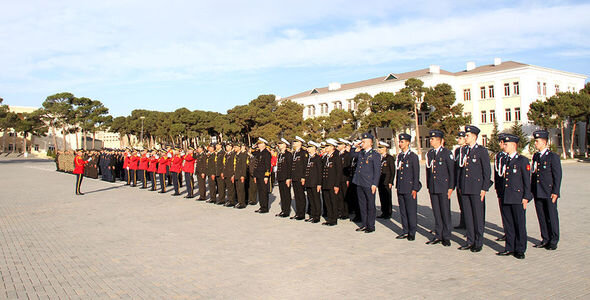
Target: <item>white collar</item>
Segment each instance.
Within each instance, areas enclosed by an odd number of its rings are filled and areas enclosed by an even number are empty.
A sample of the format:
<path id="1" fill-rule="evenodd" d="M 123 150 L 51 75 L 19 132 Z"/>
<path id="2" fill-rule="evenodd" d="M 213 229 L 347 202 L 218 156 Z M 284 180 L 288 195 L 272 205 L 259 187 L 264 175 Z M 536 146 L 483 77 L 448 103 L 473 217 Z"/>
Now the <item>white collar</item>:
<path id="1" fill-rule="evenodd" d="M 511 154 L 509 154 L 510 159 L 514 159 L 515 157 L 516 155 L 517 157 L 517 151 L 516 151 Z"/>
<path id="2" fill-rule="evenodd" d="M 544 150 L 539 151 L 541 157 L 542 156 L 548 151 L 548 150 L 547 146 L 546 148 L 542 149 Z"/>
<path id="3" fill-rule="evenodd" d="M 408 148 L 405 152 L 401 152 L 401 154 L 405 155 L 404 156 L 408 154 L 410 152 L 410 148 Z"/>
<path id="4" fill-rule="evenodd" d="M 442 147 L 442 143 L 440 146 L 434 149 L 436 154 L 437 153 L 438 153 Z"/>

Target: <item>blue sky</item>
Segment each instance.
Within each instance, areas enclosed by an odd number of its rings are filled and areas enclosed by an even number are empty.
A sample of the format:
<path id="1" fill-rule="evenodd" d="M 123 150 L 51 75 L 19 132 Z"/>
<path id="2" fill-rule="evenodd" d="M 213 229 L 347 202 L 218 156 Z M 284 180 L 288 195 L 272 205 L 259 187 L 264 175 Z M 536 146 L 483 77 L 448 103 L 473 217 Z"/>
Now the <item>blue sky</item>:
<path id="1" fill-rule="evenodd" d="M 322 87 L 333 81 L 344 83 L 424 68 L 436 63 L 449 72 L 463 70 L 467 61 L 474 61 L 479 65 L 492 63 L 494 57 L 584 74 L 590 74 L 590 4 L 586 1 L 364 1 L 340 0 L 258 1 L 128 1 L 124 0 L 80 1 L 16 1 L 0 0 L 0 9 L 5 12 L 0 20 L 0 95 L 8 105 L 39 106 L 47 95 L 64 91 L 102 101 L 114 116 L 126 115 L 136 108 L 171 111 L 181 107 L 222 112 L 237 105 L 245 104 L 260 94 L 270 93 L 285 97 L 315 87 Z"/>

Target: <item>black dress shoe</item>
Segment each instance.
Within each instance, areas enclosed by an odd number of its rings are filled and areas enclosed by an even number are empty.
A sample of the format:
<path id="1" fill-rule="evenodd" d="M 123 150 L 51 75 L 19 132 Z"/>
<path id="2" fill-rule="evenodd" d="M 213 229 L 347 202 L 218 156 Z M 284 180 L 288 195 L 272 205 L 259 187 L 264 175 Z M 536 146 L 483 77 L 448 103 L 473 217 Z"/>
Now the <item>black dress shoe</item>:
<path id="1" fill-rule="evenodd" d="M 215 201 L 210 199 L 211 200 L 206 200 L 206 203 L 215 203 Z"/>
<path id="2" fill-rule="evenodd" d="M 542 242 L 538 244 L 536 244 L 532 247 L 537 248 L 547 248 L 545 247 L 549 244 L 548 243 L 544 243 Z"/>
<path id="3" fill-rule="evenodd" d="M 504 235 L 500 237 L 495 239 L 497 241 L 505 241 L 506 240 L 506 236 Z"/>
<path id="4" fill-rule="evenodd" d="M 248 205 L 255 205 L 258 203 L 254 202 L 248 202 Z"/>
<path id="5" fill-rule="evenodd" d="M 396 236 L 396 239 L 406 239 L 408 238 L 408 234 L 403 234 Z"/>
<path id="6" fill-rule="evenodd" d="M 457 249 L 459 250 L 469 250 L 474 246 L 470 245 L 464 245 L 466 246 L 462 246 Z"/>
<path id="7" fill-rule="evenodd" d="M 205 201 L 208 199 L 204 198 L 201 198 L 197 199 L 197 201 Z"/>
<path id="8" fill-rule="evenodd" d="M 304 217 L 295 217 L 295 220 L 299 220 L 297 221 L 303 220 L 306 218 Z"/>
<path id="9" fill-rule="evenodd" d="M 340 218 L 341 220 L 345 220 L 349 218 L 348 216 L 341 216 Z"/>
<path id="10" fill-rule="evenodd" d="M 384 219 L 388 219 L 391 217 L 386 215 L 385 215 L 381 215 L 376 218 Z"/>
<path id="11" fill-rule="evenodd" d="M 515 258 L 519 259 L 523 259 L 525 258 L 525 254 L 524 253 L 516 252 L 515 251 L 514 256 Z"/>
<path id="12" fill-rule="evenodd" d="M 171 195 L 173 196 L 179 196 L 182 194 L 178 193 L 174 193 L 174 194 Z"/>
<path id="13" fill-rule="evenodd" d="M 447 247 L 451 246 L 451 242 L 448 240 L 443 240 L 442 243 L 443 246 Z"/>
<path id="14" fill-rule="evenodd" d="M 365 227 L 360 227 L 355 230 L 355 231 L 360 232 L 362 232 L 368 229 Z"/>
<path id="15" fill-rule="evenodd" d="M 363 232 L 366 233 L 371 233 L 375 231 L 375 229 L 367 229 Z"/>
<path id="16" fill-rule="evenodd" d="M 501 256 L 506 256 L 513 255 L 513 252 L 505 250 L 501 252 L 497 252 L 496 255 Z"/>
<path id="17" fill-rule="evenodd" d="M 217 202 L 215 204 L 219 205 L 223 205 L 226 203 L 224 202 Z"/>
<path id="18" fill-rule="evenodd" d="M 229 202 L 228 202 L 223 205 L 226 207 L 231 207 L 235 206 L 235 205 Z"/>
<path id="19" fill-rule="evenodd" d="M 243 205 L 239 204 L 240 205 L 236 205 L 235 208 L 239 209 L 243 209 L 247 206 Z"/>
<path id="20" fill-rule="evenodd" d="M 263 210 L 260 209 L 258 209 L 253 212 L 258 213 L 259 213 Z"/>
<path id="21" fill-rule="evenodd" d="M 471 252 L 480 252 L 482 249 L 482 247 L 473 247 L 469 250 L 471 250 Z"/>
<path id="22" fill-rule="evenodd" d="M 313 223 L 318 223 L 321 221 L 318 219 L 314 219 L 310 222 Z"/>
<path id="23" fill-rule="evenodd" d="M 161 193 L 162 194 L 167 192 L 164 191 L 160 191 L 157 193 Z"/>
<path id="24" fill-rule="evenodd" d="M 305 222 L 309 222 L 313 220 L 312 218 L 309 218 L 305 219 Z"/>
<path id="25" fill-rule="evenodd" d="M 463 224 L 459 224 L 459 225 L 454 227 L 454 229 L 466 229 L 466 226 Z"/>
<path id="26" fill-rule="evenodd" d="M 432 245 L 437 244 L 442 242 L 442 240 L 438 239 L 434 239 L 427 241 L 426 244 Z"/>
<path id="27" fill-rule="evenodd" d="M 551 245 L 547 244 L 545 247 L 546 250 L 555 250 L 557 249 L 557 245 Z"/>
<path id="28" fill-rule="evenodd" d="M 414 241 L 415 240 L 415 236 L 411 235 L 408 235 L 407 240 L 410 241 Z"/>
<path id="29" fill-rule="evenodd" d="M 356 218 L 356 217 L 352 219 L 351 218 L 351 222 L 360 222 L 363 220 L 360 218 Z"/>

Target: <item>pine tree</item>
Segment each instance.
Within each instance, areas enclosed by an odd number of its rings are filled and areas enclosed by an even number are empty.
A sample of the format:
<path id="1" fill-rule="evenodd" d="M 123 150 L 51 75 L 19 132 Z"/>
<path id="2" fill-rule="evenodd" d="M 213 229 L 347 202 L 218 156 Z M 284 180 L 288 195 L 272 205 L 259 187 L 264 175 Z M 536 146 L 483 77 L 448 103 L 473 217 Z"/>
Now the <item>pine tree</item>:
<path id="1" fill-rule="evenodd" d="M 491 136 L 491 138 L 488 142 L 487 144 L 487 148 L 494 154 L 500 152 L 500 149 L 498 137 L 499 132 L 498 128 L 498 124 L 496 120 L 494 120 L 493 129 Z"/>
<path id="2" fill-rule="evenodd" d="M 523 130 L 523 125 L 515 121 L 513 126 L 511 127 L 510 132 L 512 134 L 518 137 L 519 137 L 519 141 L 517 150 L 519 154 L 521 153 L 524 148 L 528 145 L 529 141 L 529 139 Z"/>

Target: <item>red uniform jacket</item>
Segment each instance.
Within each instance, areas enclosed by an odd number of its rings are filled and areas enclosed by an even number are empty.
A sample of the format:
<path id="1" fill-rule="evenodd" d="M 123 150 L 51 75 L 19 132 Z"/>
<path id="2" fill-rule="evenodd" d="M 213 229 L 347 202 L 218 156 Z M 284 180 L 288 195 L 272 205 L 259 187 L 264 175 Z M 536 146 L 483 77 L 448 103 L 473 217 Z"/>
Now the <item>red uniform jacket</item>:
<path id="1" fill-rule="evenodd" d="M 166 174 L 166 167 L 169 166 L 170 162 L 170 160 L 165 156 L 161 157 L 160 157 L 158 166 L 157 171 L 158 174 Z"/>
<path id="2" fill-rule="evenodd" d="M 84 167 L 88 162 L 89 161 L 85 161 L 81 156 L 76 156 L 74 160 L 74 163 L 75 167 L 73 173 L 76 174 L 84 174 Z"/>
<path id="3" fill-rule="evenodd" d="M 170 168 L 170 172 L 173 172 L 180 173 L 181 171 L 182 166 L 183 158 L 179 156 L 174 156 L 172 159 Z"/>
<path id="4" fill-rule="evenodd" d="M 123 169 L 127 169 L 127 168 L 129 165 L 129 157 L 125 155 L 124 158 Z"/>
<path id="5" fill-rule="evenodd" d="M 146 155 L 142 155 L 139 162 L 138 169 L 141 170 L 146 170 L 148 169 L 148 165 L 149 159 Z"/>
<path id="6" fill-rule="evenodd" d="M 181 170 L 187 173 L 194 173 L 195 169 L 195 158 L 191 155 L 188 154 L 184 156 L 184 164 Z"/>
<path id="7" fill-rule="evenodd" d="M 147 170 L 149 172 L 156 172 L 157 168 L 157 164 L 158 160 L 155 156 L 153 156 L 149 158 L 149 164 Z"/>
<path id="8" fill-rule="evenodd" d="M 137 170 L 139 159 L 140 158 L 134 155 L 130 157 L 129 164 L 129 169 L 133 170 Z"/>

